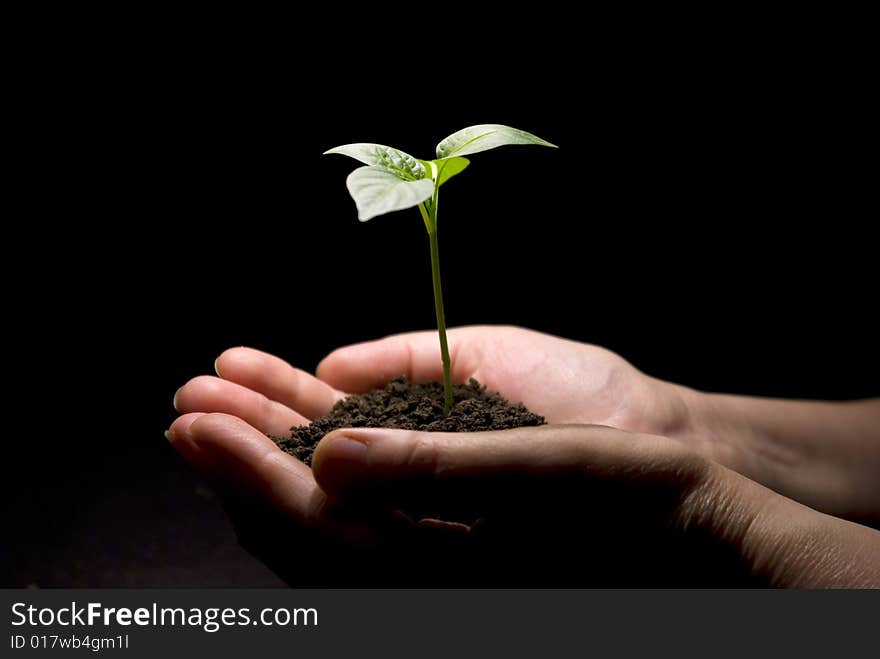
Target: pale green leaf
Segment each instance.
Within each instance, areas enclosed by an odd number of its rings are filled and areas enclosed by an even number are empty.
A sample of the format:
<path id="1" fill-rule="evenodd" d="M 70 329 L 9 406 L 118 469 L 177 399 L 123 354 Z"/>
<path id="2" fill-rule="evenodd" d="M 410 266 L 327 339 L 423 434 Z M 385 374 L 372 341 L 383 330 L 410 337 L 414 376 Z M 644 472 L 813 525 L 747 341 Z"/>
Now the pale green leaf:
<path id="1" fill-rule="evenodd" d="M 346 155 L 371 166 L 378 167 L 405 180 L 417 180 L 425 178 L 427 173 L 425 168 L 419 160 L 400 150 L 384 145 L 368 143 L 356 143 L 339 146 L 324 152 L 324 154 L 337 154 Z"/>
<path id="2" fill-rule="evenodd" d="M 477 153 L 506 145 L 540 145 L 556 148 L 554 145 L 530 133 L 503 125 L 493 124 L 484 124 L 467 127 L 449 136 L 437 145 L 436 152 L 438 159 L 443 159 Z"/>
<path id="3" fill-rule="evenodd" d="M 379 166 L 366 166 L 354 170 L 347 178 L 346 185 L 357 206 L 359 220 L 364 221 L 383 214 L 415 206 L 429 198 L 433 194 L 434 184 L 430 178 L 413 181 L 407 181 Z"/>
<path id="4" fill-rule="evenodd" d="M 431 176 L 431 162 L 433 162 L 438 170 L 438 178 L 439 180 L 438 187 L 442 185 L 448 180 L 466 169 L 470 163 L 469 159 L 457 157 L 452 158 L 432 161 L 419 160 L 419 162 L 425 167 L 427 176 Z"/>

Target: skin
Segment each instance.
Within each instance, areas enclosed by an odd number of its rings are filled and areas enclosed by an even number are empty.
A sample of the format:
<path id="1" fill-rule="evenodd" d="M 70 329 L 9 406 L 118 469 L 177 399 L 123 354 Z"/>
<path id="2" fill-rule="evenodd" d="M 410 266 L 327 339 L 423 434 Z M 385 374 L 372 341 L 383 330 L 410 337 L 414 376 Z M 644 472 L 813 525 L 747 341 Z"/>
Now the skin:
<path id="1" fill-rule="evenodd" d="M 265 434 L 280 434 L 326 411 L 342 396 L 376 387 L 402 372 L 415 381 L 438 379 L 442 372 L 435 332 L 400 335 L 338 349 L 320 363 L 315 377 L 265 353 L 247 348 L 228 349 L 216 360 L 217 377 L 202 376 L 189 381 L 174 397 L 180 415 L 167 432 L 172 445 L 222 487 L 243 543 L 292 583 L 304 583 L 302 574 L 286 574 L 293 554 L 322 557 L 311 584 L 366 583 L 531 583 L 508 555 L 529 555 L 542 569 L 531 577 L 535 583 L 644 584 L 752 584 L 797 587 L 880 587 L 880 532 L 841 517 L 872 523 L 880 519 L 880 436 L 880 401 L 815 403 L 705 394 L 646 376 L 618 356 L 601 348 L 512 327 L 468 327 L 449 331 L 453 380 L 473 378 L 544 415 L 550 426 L 471 434 L 430 433 L 377 429 L 340 430 L 325 436 L 315 452 L 313 470 L 278 449 Z"/>

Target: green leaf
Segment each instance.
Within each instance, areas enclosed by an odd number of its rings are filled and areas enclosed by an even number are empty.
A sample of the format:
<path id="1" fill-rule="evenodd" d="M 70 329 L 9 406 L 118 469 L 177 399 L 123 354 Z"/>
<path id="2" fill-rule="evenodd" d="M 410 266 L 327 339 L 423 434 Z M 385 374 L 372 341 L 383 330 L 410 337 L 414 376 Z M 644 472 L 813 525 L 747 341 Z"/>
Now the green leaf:
<path id="1" fill-rule="evenodd" d="M 469 127 L 461 130 L 447 137 L 437 145 L 436 152 L 438 159 L 443 159 L 477 153 L 506 145 L 528 144 L 552 147 L 556 146 L 530 133 L 506 126 L 494 124 L 483 124 Z"/>
<path id="2" fill-rule="evenodd" d="M 427 173 L 425 168 L 419 160 L 400 150 L 384 145 L 368 143 L 345 144 L 326 151 L 323 155 L 332 154 L 347 155 L 367 165 L 378 167 L 404 180 L 419 180 L 425 178 Z"/>
<path id="3" fill-rule="evenodd" d="M 438 170 L 438 187 L 443 185 L 448 180 L 466 169 L 470 163 L 469 159 L 458 157 L 453 158 L 431 161 L 420 160 L 419 162 L 425 167 L 427 176 L 431 176 L 431 162 L 434 163 Z"/>
<path id="4" fill-rule="evenodd" d="M 357 206 L 359 220 L 364 221 L 383 214 L 415 206 L 432 196 L 435 185 L 430 178 L 413 181 L 407 181 L 379 166 L 358 167 L 347 178 L 346 185 Z"/>

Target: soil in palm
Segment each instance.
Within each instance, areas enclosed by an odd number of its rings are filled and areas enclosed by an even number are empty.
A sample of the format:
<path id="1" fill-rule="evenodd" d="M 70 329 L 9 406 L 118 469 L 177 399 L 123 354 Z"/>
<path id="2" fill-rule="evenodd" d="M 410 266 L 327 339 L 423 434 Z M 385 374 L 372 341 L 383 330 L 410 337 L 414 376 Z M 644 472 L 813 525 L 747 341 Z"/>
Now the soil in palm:
<path id="1" fill-rule="evenodd" d="M 466 384 L 453 385 L 454 403 L 449 415 L 444 414 L 444 395 L 442 383 L 435 381 L 413 385 L 401 377 L 390 381 L 384 388 L 350 396 L 337 402 L 328 414 L 314 419 L 310 425 L 292 428 L 290 436 L 272 438 L 281 448 L 309 465 L 315 447 L 324 435 L 337 428 L 370 427 L 398 428 L 423 431 L 468 432 L 505 429 L 526 426 L 537 426 L 545 423 L 544 417 L 531 412 L 521 403 L 511 404 L 496 392 L 488 390 L 473 378 Z"/>

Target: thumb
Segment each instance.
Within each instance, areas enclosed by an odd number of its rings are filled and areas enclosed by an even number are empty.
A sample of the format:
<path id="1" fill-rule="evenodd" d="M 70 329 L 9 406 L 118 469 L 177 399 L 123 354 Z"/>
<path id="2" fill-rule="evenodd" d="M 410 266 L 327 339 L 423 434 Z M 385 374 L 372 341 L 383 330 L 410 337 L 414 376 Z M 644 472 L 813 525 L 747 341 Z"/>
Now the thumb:
<path id="1" fill-rule="evenodd" d="M 664 489 L 678 489 L 697 483 L 706 467 L 703 460 L 671 440 L 657 436 L 634 434 L 602 426 L 570 425 L 550 425 L 479 433 L 440 433 L 390 429 L 347 429 L 334 431 L 323 438 L 313 455 L 313 472 L 318 483 L 325 492 L 336 498 L 378 498 L 399 505 L 465 504 L 482 512 L 499 505 L 560 493 L 582 484 L 610 482 L 642 486 L 654 484 Z"/>

